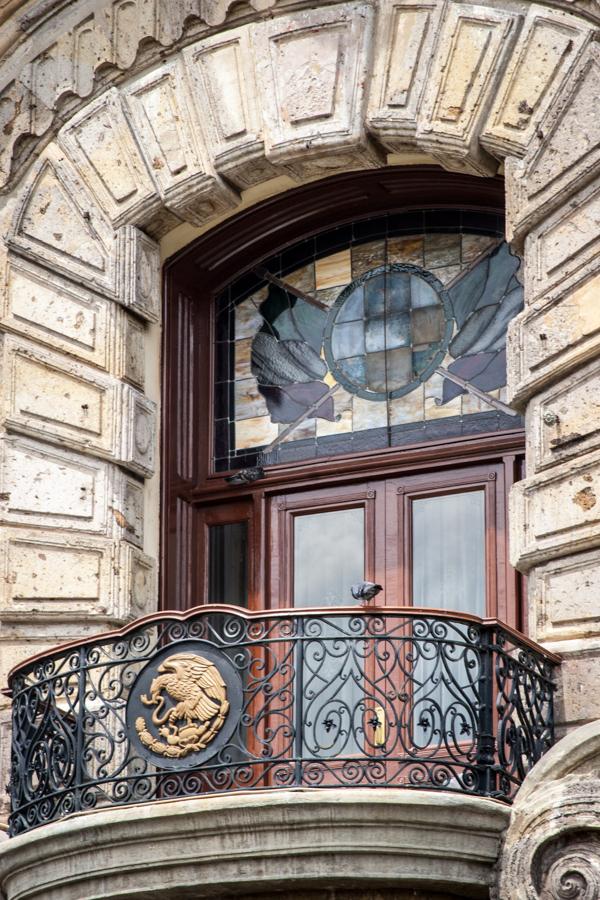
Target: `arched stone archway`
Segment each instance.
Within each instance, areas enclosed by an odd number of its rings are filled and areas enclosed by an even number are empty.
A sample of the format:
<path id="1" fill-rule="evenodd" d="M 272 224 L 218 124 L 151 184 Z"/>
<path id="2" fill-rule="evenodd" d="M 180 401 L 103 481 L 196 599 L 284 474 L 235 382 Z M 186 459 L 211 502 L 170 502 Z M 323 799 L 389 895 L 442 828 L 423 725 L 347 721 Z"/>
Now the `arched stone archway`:
<path id="1" fill-rule="evenodd" d="M 160 261 L 189 240 L 260 198 L 339 171 L 427 162 L 481 176 L 506 171 L 508 234 L 525 253 L 526 307 L 510 328 L 510 391 L 527 418 L 528 472 L 512 496 L 512 560 L 530 575 L 531 635 L 565 652 L 560 719 L 566 724 L 598 717 L 597 699 L 579 688 L 600 665 L 600 618 L 596 610 L 595 583 L 600 573 L 597 482 L 600 464 L 599 343 L 600 325 L 595 297 L 599 275 L 600 219 L 597 21 L 589 8 L 567 3 L 498 3 L 467 5 L 451 0 L 347 0 L 322 4 L 257 0 L 242 5 L 211 0 L 137 4 L 132 1 L 80 2 L 51 14 L 43 4 L 29 4 L 20 22 L 25 35 L 4 66 L 4 157 L 2 350 L 1 495 L 3 580 L 0 589 L 1 678 L 22 657 L 74 636 L 124 621 L 154 608 L 158 533 L 158 449 Z"/>

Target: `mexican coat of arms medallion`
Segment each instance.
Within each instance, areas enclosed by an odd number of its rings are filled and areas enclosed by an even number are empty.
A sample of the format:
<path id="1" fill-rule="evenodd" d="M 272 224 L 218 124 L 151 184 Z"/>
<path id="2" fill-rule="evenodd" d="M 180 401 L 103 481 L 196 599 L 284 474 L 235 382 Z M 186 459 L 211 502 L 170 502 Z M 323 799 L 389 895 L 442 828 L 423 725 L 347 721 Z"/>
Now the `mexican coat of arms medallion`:
<path id="1" fill-rule="evenodd" d="M 230 737 L 237 723 L 241 709 L 242 695 L 239 675 L 228 658 L 213 647 L 199 642 L 186 642 L 159 654 L 143 669 L 132 690 L 128 711 L 128 723 L 136 742 L 144 754 L 168 766 L 192 766 L 216 752 Z"/>
<path id="2" fill-rule="evenodd" d="M 179 652 L 168 658 L 158 668 L 159 674 L 151 683 L 149 696 L 143 695 L 140 699 L 145 706 L 155 707 L 151 717 L 153 724 L 158 727 L 160 740 L 150 732 L 144 718 L 139 715 L 134 725 L 142 743 L 157 754 L 169 757 L 180 758 L 206 748 L 223 726 L 229 707 L 226 685 L 215 665 L 202 656 Z M 165 703 L 168 696 L 176 701 L 175 705 L 165 711 Z"/>

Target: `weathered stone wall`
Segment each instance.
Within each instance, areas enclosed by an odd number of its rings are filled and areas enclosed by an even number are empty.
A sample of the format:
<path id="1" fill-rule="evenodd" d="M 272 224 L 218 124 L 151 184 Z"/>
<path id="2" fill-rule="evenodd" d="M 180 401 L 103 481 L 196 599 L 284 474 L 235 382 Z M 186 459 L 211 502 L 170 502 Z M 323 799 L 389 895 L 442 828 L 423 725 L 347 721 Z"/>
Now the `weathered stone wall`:
<path id="1" fill-rule="evenodd" d="M 35 0 L 9 10 L 0 31 L 0 155 L 2 169 L 0 340 L 2 398 L 0 402 L 0 681 L 20 658 L 64 640 L 121 623 L 155 608 L 158 539 L 158 443 L 160 258 L 257 198 L 337 171 L 431 161 L 451 170 L 487 175 L 506 167 L 508 233 L 525 255 L 526 307 L 509 329 L 510 393 L 527 420 L 527 478 L 512 492 L 512 562 L 529 575 L 530 634 L 564 655 L 559 713 L 564 726 L 600 718 L 600 700 L 594 686 L 600 667 L 600 621 L 596 588 L 600 571 L 600 305 L 600 119 L 598 115 L 600 10 L 595 2 L 486 2 L 472 5 L 452 0 L 350 0 L 342 2 L 187 0 L 76 0 L 66 3 Z M 7 705 L 0 721 L 1 753 L 7 755 Z"/>

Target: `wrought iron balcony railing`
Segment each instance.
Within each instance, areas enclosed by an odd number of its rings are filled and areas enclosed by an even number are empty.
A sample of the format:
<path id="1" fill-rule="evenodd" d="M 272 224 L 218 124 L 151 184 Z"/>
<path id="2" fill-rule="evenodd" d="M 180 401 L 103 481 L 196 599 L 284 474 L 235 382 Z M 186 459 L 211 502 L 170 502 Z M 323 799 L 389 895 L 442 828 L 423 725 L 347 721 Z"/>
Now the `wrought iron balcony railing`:
<path id="1" fill-rule="evenodd" d="M 185 796 L 240 790 L 303 787 L 402 787 L 456 791 L 510 801 L 527 772 L 553 742 L 553 669 L 559 660 L 500 623 L 467 615 L 409 608 L 297 610 L 253 614 L 227 606 L 205 606 L 185 614 L 169 613 L 144 618 L 120 631 L 61 648 L 23 663 L 10 674 L 13 714 L 11 834 L 16 834 L 78 811 Z"/>

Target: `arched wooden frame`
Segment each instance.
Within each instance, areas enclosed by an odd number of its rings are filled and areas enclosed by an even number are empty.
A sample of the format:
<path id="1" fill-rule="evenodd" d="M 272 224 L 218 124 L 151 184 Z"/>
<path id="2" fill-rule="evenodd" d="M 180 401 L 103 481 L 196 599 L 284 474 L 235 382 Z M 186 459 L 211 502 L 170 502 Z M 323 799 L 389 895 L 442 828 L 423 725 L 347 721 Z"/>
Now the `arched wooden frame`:
<path id="1" fill-rule="evenodd" d="M 401 213 L 413 210 L 458 208 L 489 213 L 504 213 L 504 186 L 502 178 L 485 179 L 450 173 L 432 166 L 390 168 L 336 176 L 286 192 L 234 216 L 171 258 L 165 267 L 163 333 L 162 500 L 161 607 L 185 609 L 206 601 L 206 523 L 212 521 L 214 508 L 219 507 L 218 522 L 247 520 L 250 524 L 252 562 L 248 573 L 250 605 L 258 609 L 265 603 L 265 572 L 269 550 L 269 499 L 278 493 L 328 485 L 334 476 L 338 485 L 403 472 L 414 473 L 477 462 L 504 465 L 506 492 L 520 476 L 521 455 L 525 449 L 523 428 L 360 454 L 270 467 L 265 478 L 250 485 L 231 486 L 221 474 L 211 473 L 212 373 L 213 369 L 212 318 L 213 300 L 220 290 L 251 267 L 307 237 L 334 226 L 387 213 Z M 522 626 L 513 603 L 512 625 Z M 517 596 L 516 578 L 513 574 L 513 596 Z"/>

